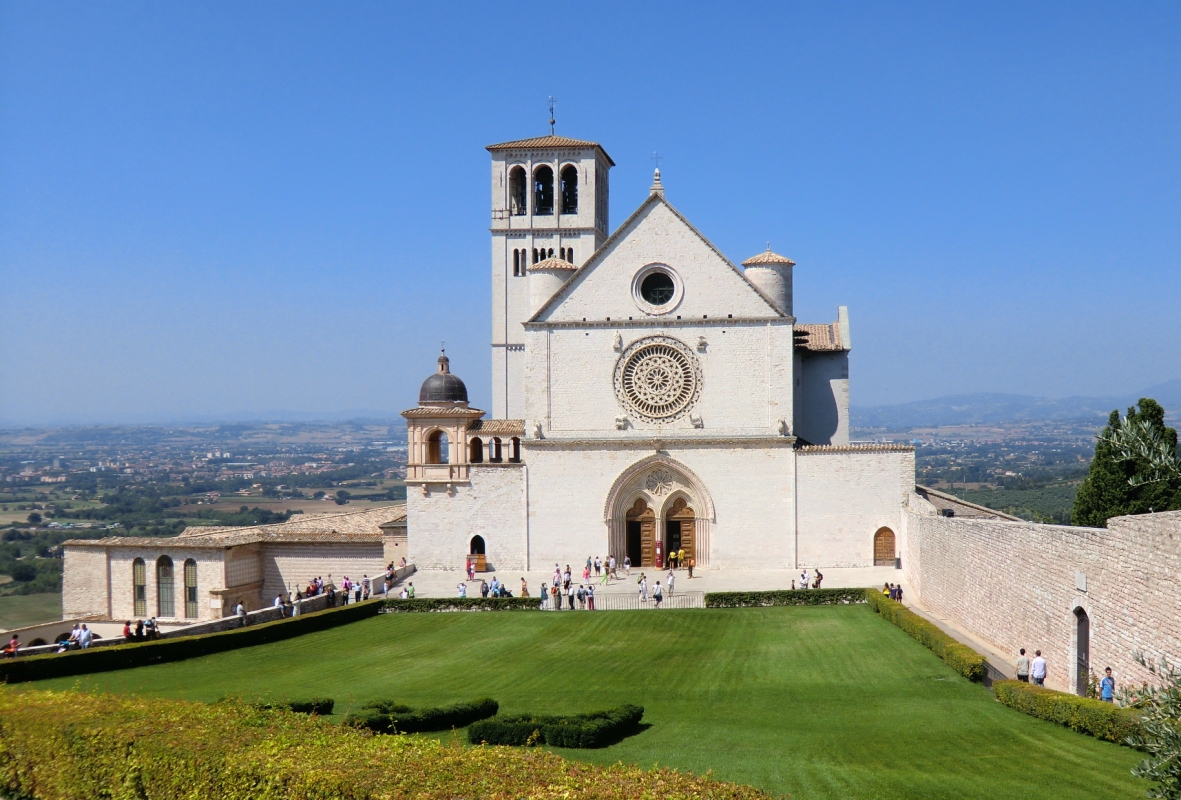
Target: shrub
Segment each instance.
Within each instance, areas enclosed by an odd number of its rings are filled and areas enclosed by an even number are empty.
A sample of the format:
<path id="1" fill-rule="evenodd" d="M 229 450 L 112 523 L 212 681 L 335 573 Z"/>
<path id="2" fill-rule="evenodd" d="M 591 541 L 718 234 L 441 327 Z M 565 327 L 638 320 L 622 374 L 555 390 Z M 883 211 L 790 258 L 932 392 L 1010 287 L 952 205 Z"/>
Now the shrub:
<path id="1" fill-rule="evenodd" d="M 531 746 L 541 744 L 571 748 L 594 748 L 607 746 L 636 731 L 643 716 L 643 707 L 629 704 L 601 711 L 571 716 L 526 715 L 498 717 L 474 723 L 468 729 L 469 743 L 480 744 Z"/>
<path id="2" fill-rule="evenodd" d="M 140 696 L 0 689 L 0 795 L 55 800 L 108 797 L 165 800 L 212 798 L 219 800 L 283 800 L 309 798 L 451 800 L 458 797 L 579 797 L 608 800 L 654 797 L 688 800 L 750 800 L 768 797 L 758 790 L 669 770 L 645 771 L 634 766 L 577 764 L 549 752 L 490 748 L 469 748 L 418 737 L 382 736 L 337 726 L 319 717 L 255 708 L 237 701 L 209 704 Z"/>
<path id="3" fill-rule="evenodd" d="M 1006 680 L 995 682 L 992 687 L 997 700 L 1005 705 L 1032 716 L 1062 725 L 1076 731 L 1107 741 L 1127 744 L 1128 738 L 1140 735 L 1141 729 L 1138 712 L 1101 701 L 1052 690 L 1020 681 Z"/>
<path id="4" fill-rule="evenodd" d="M 957 641 L 934 625 L 876 589 L 868 589 L 863 591 L 871 608 L 883 617 L 899 627 L 937 655 L 951 667 L 969 680 L 981 682 L 985 674 L 985 658 L 969 647 Z"/>
<path id="5" fill-rule="evenodd" d="M 835 588 L 829 589 L 790 590 L 739 592 L 721 592 L 707 593 L 704 599 L 706 608 L 727 608 L 816 605 L 853 604 L 866 602 L 866 589 Z"/>
<path id="6" fill-rule="evenodd" d="M 122 644 L 58 654 L 47 654 L 0 661 L 0 680 L 11 683 L 109 671 L 181 660 L 239 648 L 275 642 L 353 622 L 380 613 L 381 601 L 369 601 L 232 630 L 147 642 Z"/>
<path id="7" fill-rule="evenodd" d="M 465 727 L 474 722 L 496 715 L 499 707 L 497 701 L 487 698 L 443 707 L 425 708 L 416 710 L 408 706 L 387 701 L 376 701 L 363 705 L 359 711 L 347 715 L 343 724 L 354 727 L 364 728 L 381 733 L 414 733 L 446 730 Z"/>
<path id="8" fill-rule="evenodd" d="M 281 709 L 304 714 L 315 714 L 323 716 L 332 714 L 334 707 L 334 700 L 330 698 L 310 698 L 304 699 L 255 703 L 255 707 L 262 709 Z"/>
<path id="9" fill-rule="evenodd" d="M 525 611 L 540 610 L 540 599 L 531 597 L 489 598 L 476 597 L 472 598 L 413 598 L 405 599 L 393 598 L 385 601 L 384 611 L 388 613 L 423 612 L 478 611 Z"/>

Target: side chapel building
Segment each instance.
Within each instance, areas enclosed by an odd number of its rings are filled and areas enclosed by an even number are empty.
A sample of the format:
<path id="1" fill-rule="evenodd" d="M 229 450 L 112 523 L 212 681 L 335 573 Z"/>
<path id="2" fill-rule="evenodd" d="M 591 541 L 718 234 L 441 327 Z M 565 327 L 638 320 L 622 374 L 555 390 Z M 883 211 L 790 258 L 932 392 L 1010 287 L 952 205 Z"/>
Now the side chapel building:
<path id="1" fill-rule="evenodd" d="M 552 135 L 491 145 L 492 412 L 475 409 L 445 355 L 421 388 L 418 407 L 405 411 L 409 432 L 407 520 L 410 558 L 420 568 L 456 568 L 471 554 L 482 554 L 494 569 L 543 569 L 607 553 L 645 567 L 682 548 L 702 566 L 753 569 L 894 564 L 903 503 L 914 488 L 914 451 L 909 446 L 849 444 L 849 317 L 844 306 L 833 323 L 800 324 L 793 315 L 792 260 L 766 249 L 736 267 L 667 200 L 658 169 L 647 198 L 616 231 L 608 232 L 609 156 L 600 144 Z"/>

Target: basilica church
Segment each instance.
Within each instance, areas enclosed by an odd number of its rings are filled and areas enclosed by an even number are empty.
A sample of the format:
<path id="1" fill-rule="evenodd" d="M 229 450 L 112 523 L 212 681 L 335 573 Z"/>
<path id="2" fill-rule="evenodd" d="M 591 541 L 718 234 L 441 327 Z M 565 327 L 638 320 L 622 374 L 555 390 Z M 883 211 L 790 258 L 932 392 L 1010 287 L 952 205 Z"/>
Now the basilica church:
<path id="1" fill-rule="evenodd" d="M 419 569 L 460 567 L 472 555 L 492 569 L 531 570 L 609 555 L 643 566 L 662 563 L 667 553 L 682 550 L 700 566 L 742 569 L 892 565 L 901 550 L 902 509 L 914 487 L 914 449 L 901 445 L 849 443 L 849 315 L 842 306 L 831 323 L 798 323 L 793 313 L 793 261 L 766 248 L 736 266 L 673 206 L 656 171 L 647 199 L 613 232 L 608 221 L 609 173 L 614 163 L 601 144 L 552 135 L 491 145 L 492 410 L 475 409 L 445 353 L 421 388 L 418 406 L 402 413 L 408 422 L 407 517 L 409 556 Z"/>

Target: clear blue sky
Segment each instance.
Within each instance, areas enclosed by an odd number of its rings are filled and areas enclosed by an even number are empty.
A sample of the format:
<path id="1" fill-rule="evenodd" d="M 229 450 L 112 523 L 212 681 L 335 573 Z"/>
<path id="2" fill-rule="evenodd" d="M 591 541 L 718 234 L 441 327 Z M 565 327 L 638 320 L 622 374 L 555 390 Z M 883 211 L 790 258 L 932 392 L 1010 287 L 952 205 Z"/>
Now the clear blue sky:
<path id="1" fill-rule="evenodd" d="M 399 411 L 414 404 L 418 384 L 432 371 L 440 338 L 479 406 L 489 404 L 488 144 L 546 132 L 546 96 L 557 96 L 558 133 L 601 141 L 613 157 L 611 221 L 619 224 L 645 197 L 657 149 L 669 199 L 735 262 L 771 246 L 796 260 L 796 310 L 802 321 L 828 321 L 847 303 L 853 327 L 852 401 L 866 406 L 973 391 L 1101 395 L 1133 393 L 1181 374 L 1181 5 L 832 3 L 690 4 L 284 2 L 0 3 L 0 423 L 146 421 Z"/>

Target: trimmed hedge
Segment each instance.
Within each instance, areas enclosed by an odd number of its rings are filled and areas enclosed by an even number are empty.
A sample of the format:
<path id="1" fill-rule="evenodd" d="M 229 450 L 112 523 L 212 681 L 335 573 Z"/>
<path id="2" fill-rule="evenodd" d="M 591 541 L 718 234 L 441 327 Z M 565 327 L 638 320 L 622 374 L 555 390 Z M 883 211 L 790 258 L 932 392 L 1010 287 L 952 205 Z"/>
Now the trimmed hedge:
<path id="1" fill-rule="evenodd" d="M 907 609 L 899 602 L 894 601 L 877 589 L 868 589 L 863 591 L 871 608 L 883 617 L 899 627 L 937 655 L 951 667 L 969 680 L 981 682 L 985 674 L 985 658 L 969 647 L 957 641 L 933 624 Z"/>
<path id="2" fill-rule="evenodd" d="M 995 681 L 992 687 L 997 700 L 1009 707 L 1038 718 L 1059 724 L 1081 733 L 1103 740 L 1131 746 L 1128 738 L 1141 733 L 1139 715 L 1133 710 L 1098 700 L 1061 692 L 1016 680 Z"/>
<path id="3" fill-rule="evenodd" d="M 754 800 L 769 796 L 755 789 L 667 769 L 646 771 L 636 766 L 580 764 L 546 751 L 488 747 L 470 748 L 422 737 L 381 736 L 336 725 L 321 717 L 260 709 L 235 701 L 210 704 L 153 697 L 0 688 L 0 795 L 48 800 L 99 798 L 170 800 L 284 800 L 316 798 L 450 800 L 457 798 L 576 797 L 591 800 L 630 800 L 643 797 L 676 800 Z"/>
<path id="4" fill-rule="evenodd" d="M 568 716 L 528 715 L 497 717 L 474 723 L 468 729 L 469 743 L 480 744 L 530 746 L 543 744 L 569 748 L 595 748 L 607 746 L 638 730 L 644 708 L 629 704 L 592 713 Z"/>
<path id="5" fill-rule="evenodd" d="M 439 731 L 465 727 L 473 723 L 496 715 L 499 708 L 497 701 L 487 698 L 441 707 L 425 708 L 416 710 L 408 706 L 387 701 L 376 701 L 363 705 L 360 711 L 347 714 L 342 724 L 352 727 L 365 728 L 380 733 L 413 733 Z"/>
<path id="6" fill-rule="evenodd" d="M 13 683 L 110 671 L 183 660 L 229 650 L 275 642 L 357 621 L 378 614 L 381 609 L 381 601 L 372 600 L 365 602 L 231 630 L 138 643 L 120 644 L 97 648 L 11 659 L 0 662 L 0 681 Z"/>
<path id="7" fill-rule="evenodd" d="M 741 592 L 721 592 L 707 593 L 704 599 L 706 608 L 731 608 L 783 606 L 828 605 L 865 603 L 867 590 L 851 588 L 837 588 L 827 589 L 823 589 L 761 591 Z"/>
<path id="8" fill-rule="evenodd" d="M 334 700 L 330 698 L 309 698 L 304 699 L 254 703 L 254 706 L 260 709 L 276 709 L 287 710 L 295 713 L 312 714 L 323 716 L 332 714 L 334 707 Z"/>
<path id="9" fill-rule="evenodd" d="M 540 610 L 540 598 L 527 597 L 489 598 L 478 597 L 457 598 L 428 598 L 388 599 L 384 601 L 384 612 L 389 613 L 471 611 L 533 611 Z"/>

